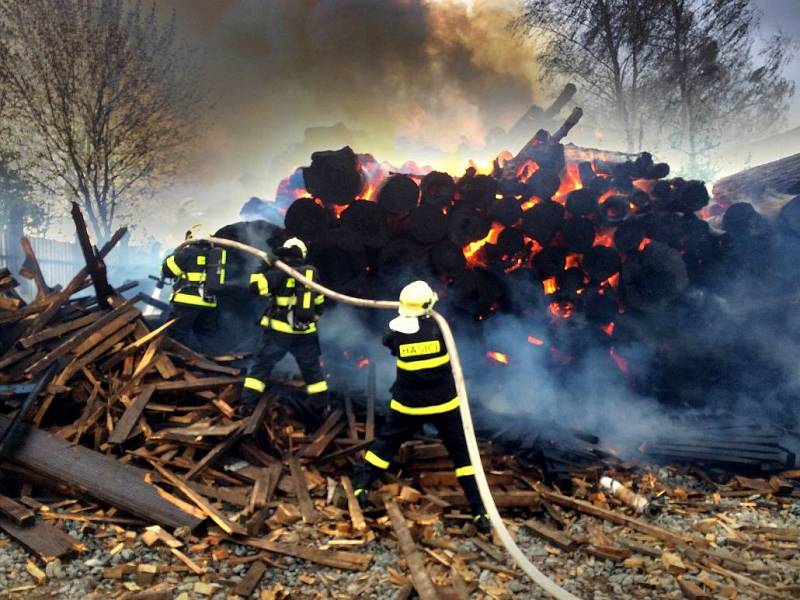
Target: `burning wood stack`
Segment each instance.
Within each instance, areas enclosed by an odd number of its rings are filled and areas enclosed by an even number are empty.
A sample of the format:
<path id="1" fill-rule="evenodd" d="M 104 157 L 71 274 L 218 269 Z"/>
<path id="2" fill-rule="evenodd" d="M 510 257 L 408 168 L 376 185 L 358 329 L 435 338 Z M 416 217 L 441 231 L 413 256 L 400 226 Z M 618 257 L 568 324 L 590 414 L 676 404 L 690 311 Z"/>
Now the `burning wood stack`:
<path id="1" fill-rule="evenodd" d="M 789 330 L 779 314 L 750 328 L 741 297 L 744 289 L 760 290 L 769 302 L 780 302 L 771 291 L 783 285 L 800 290 L 800 273 L 784 258 L 795 245 L 800 231 L 792 204 L 781 215 L 785 224 L 778 229 L 748 204 L 708 208 L 709 194 L 703 181 L 669 178 L 670 167 L 646 153 L 625 160 L 596 151 L 566 150 L 561 141 L 580 116 L 576 113 L 554 134 L 541 130 L 516 156 L 501 154 L 490 172 L 482 173 L 472 166 L 459 178 L 437 171 L 399 173 L 383 170 L 370 155 L 356 154 L 349 148 L 313 153 L 310 163 L 280 184 L 281 194 L 295 199 L 285 212 L 286 235 L 295 235 L 311 242 L 311 255 L 325 283 L 335 289 L 368 297 L 392 297 L 405 282 L 418 277 L 437 282 L 439 295 L 457 330 L 475 340 L 484 339 L 498 317 L 512 316 L 528 329 L 498 346 L 485 340 L 482 355 L 501 365 L 519 363 L 526 342 L 542 348 L 551 367 L 569 379 L 569 365 L 581 363 L 592 349 L 603 348 L 607 367 L 636 392 L 673 405 L 703 406 L 711 399 L 731 406 L 741 394 L 758 401 L 768 395 L 762 381 L 791 375 L 768 375 L 781 364 L 759 352 L 757 334 L 772 336 Z M 703 365 L 714 364 L 713 382 Z M 787 405 L 783 390 L 778 402 Z M 791 305 L 789 291 L 784 305 Z"/>

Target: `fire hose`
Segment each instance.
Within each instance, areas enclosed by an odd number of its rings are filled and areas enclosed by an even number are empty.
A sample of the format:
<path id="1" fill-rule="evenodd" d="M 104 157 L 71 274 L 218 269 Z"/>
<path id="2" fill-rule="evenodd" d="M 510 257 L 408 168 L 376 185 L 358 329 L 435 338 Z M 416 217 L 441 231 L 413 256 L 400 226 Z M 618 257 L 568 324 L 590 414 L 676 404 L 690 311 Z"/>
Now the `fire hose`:
<path id="1" fill-rule="evenodd" d="M 436 321 L 442 332 L 446 347 L 449 353 L 452 372 L 460 401 L 459 407 L 470 460 L 475 469 L 475 477 L 484 507 L 489 515 L 492 526 L 499 539 L 517 565 L 538 585 L 553 597 L 559 600 L 578 600 L 577 597 L 565 590 L 542 573 L 522 552 L 512 538 L 502 519 L 492 496 L 484 470 L 474 430 L 463 372 L 455 340 L 450 327 L 445 318 L 435 311 L 431 311 L 431 315 Z M 313 281 L 308 280 L 299 272 L 267 253 L 251 246 L 238 242 L 220 238 L 210 237 L 203 239 L 192 239 L 182 242 L 175 250 L 189 244 L 204 242 L 249 253 L 261 259 L 268 265 L 279 269 L 306 287 L 336 301 L 358 307 L 396 310 L 399 306 L 399 302 L 362 299 L 335 292 Z"/>

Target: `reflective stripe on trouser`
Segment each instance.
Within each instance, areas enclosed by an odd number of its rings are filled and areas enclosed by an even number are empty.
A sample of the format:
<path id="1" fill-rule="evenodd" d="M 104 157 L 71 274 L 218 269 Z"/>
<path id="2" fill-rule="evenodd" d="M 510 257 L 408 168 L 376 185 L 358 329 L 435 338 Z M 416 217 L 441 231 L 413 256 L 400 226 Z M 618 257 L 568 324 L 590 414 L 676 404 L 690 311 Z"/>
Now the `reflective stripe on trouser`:
<path id="1" fill-rule="evenodd" d="M 391 410 L 369 451 L 365 454 L 363 462 L 359 464 L 354 475 L 353 484 L 354 488 L 368 488 L 381 471 L 386 470 L 402 443 L 411 439 L 423 424 L 430 423 L 434 425 L 454 464 L 458 466 L 457 472 L 458 480 L 472 509 L 475 514 L 483 512 L 483 508 L 466 445 L 460 413 L 457 409 L 441 413 L 422 415 L 407 414 Z"/>
<path id="2" fill-rule="evenodd" d="M 310 395 L 315 394 L 323 393 L 328 391 L 328 385 L 326 380 L 324 380 L 311 384 L 306 385 L 306 393 Z"/>
<path id="3" fill-rule="evenodd" d="M 263 392 L 266 388 L 266 383 L 256 378 L 249 376 L 245 378 L 243 386 L 244 388 L 253 390 L 257 392 Z"/>
<path id="4" fill-rule="evenodd" d="M 439 414 L 451 411 L 457 409 L 460 403 L 458 396 L 445 403 L 423 406 L 412 406 L 406 405 L 392 398 L 389 406 L 391 410 L 407 415 L 420 416 Z"/>
<path id="5" fill-rule="evenodd" d="M 268 382 L 272 371 L 275 366 L 287 353 L 291 354 L 297 363 L 302 377 L 307 384 L 308 388 L 314 387 L 317 391 L 312 393 L 320 394 L 327 390 L 327 382 L 320 363 L 320 349 L 318 335 L 289 335 L 265 329 L 259 346 L 247 374 L 247 378 L 251 378 L 264 382 Z M 258 396 L 254 391 L 242 397 L 242 402 L 254 402 Z M 324 384 L 325 389 L 319 389 Z"/>

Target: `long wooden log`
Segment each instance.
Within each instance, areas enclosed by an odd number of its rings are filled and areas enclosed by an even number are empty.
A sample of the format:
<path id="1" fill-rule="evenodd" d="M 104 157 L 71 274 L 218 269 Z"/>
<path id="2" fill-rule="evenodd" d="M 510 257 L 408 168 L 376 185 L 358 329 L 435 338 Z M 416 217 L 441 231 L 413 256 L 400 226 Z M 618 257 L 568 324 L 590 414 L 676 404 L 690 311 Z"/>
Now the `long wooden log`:
<path id="1" fill-rule="evenodd" d="M 716 182 L 713 187 L 713 196 L 716 201 L 721 201 L 729 204 L 737 202 L 751 202 L 758 207 L 759 201 L 767 201 L 777 194 L 787 194 L 796 195 L 800 194 L 800 153 L 745 170 L 723 178 Z"/>
<path id="2" fill-rule="evenodd" d="M 423 558 L 416 546 L 400 509 L 395 501 L 387 495 L 384 499 L 384 505 L 390 518 L 393 529 L 398 538 L 399 545 L 408 565 L 413 584 L 421 600 L 439 600 L 440 597 L 425 568 Z"/>
<path id="3" fill-rule="evenodd" d="M 14 450 L 10 460 L 35 473 L 77 489 L 95 498 L 132 514 L 163 525 L 175 528 L 180 527 L 196 528 L 202 520 L 186 513 L 160 496 L 155 486 L 145 482 L 146 471 L 81 446 L 73 445 L 55 436 L 27 425 L 21 425 L 24 440 Z M 11 420 L 0 415 L 0 432 L 5 431 Z"/>

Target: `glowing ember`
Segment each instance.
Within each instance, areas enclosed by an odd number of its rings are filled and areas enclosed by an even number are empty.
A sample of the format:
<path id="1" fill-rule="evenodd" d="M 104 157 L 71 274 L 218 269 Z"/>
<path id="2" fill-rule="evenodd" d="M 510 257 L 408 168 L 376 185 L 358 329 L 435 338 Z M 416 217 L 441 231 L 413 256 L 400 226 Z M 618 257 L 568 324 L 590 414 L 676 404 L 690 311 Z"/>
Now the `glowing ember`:
<path id="1" fill-rule="evenodd" d="M 538 346 L 542 346 L 544 345 L 544 341 L 535 337 L 531 336 L 528 336 L 527 339 L 528 343 Z"/>
<path id="2" fill-rule="evenodd" d="M 546 295 L 550 295 L 554 294 L 557 290 L 557 286 L 556 277 L 551 277 L 544 280 L 543 283 L 544 290 Z"/>
<path id="3" fill-rule="evenodd" d="M 565 269 L 573 268 L 576 267 L 580 267 L 581 255 L 576 253 L 571 253 L 567 255 L 566 260 Z"/>
<path id="4" fill-rule="evenodd" d="M 598 246 L 613 247 L 614 245 L 613 237 L 614 233 L 614 230 L 602 230 L 597 233 L 594 241 L 593 246 Z"/>
<path id="5" fill-rule="evenodd" d="M 331 205 L 333 210 L 335 214 L 336 219 L 340 219 L 342 212 L 348 208 L 348 205 Z"/>
<path id="6" fill-rule="evenodd" d="M 638 249 L 640 252 L 644 250 L 652 241 L 650 238 L 645 237 L 641 242 L 639 245 Z"/>
<path id="7" fill-rule="evenodd" d="M 361 368 L 365 367 L 369 365 L 369 359 L 367 358 L 362 358 L 358 363 L 358 368 Z"/>
<path id="8" fill-rule="evenodd" d="M 615 347 L 609 348 L 609 353 L 611 357 L 621 372 L 625 374 L 629 374 L 629 366 L 627 360 L 618 354 Z"/>
<path id="9" fill-rule="evenodd" d="M 602 282 L 601 285 L 602 287 L 608 286 L 617 290 L 620 274 L 616 273 L 608 279 Z"/>
<path id="10" fill-rule="evenodd" d="M 615 322 L 611 322 L 602 328 L 602 329 L 605 334 L 609 336 L 612 336 L 615 328 Z"/>
<path id="11" fill-rule="evenodd" d="M 571 317 L 573 310 L 573 306 L 571 302 L 561 302 L 555 301 L 550 303 L 548 309 L 551 315 L 555 317 L 566 319 Z"/>
<path id="12" fill-rule="evenodd" d="M 501 352 L 490 351 L 486 353 L 487 357 L 493 361 L 503 364 L 509 364 L 509 357 Z"/>

